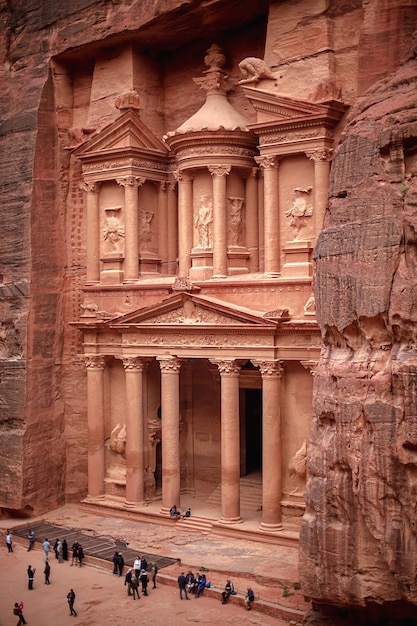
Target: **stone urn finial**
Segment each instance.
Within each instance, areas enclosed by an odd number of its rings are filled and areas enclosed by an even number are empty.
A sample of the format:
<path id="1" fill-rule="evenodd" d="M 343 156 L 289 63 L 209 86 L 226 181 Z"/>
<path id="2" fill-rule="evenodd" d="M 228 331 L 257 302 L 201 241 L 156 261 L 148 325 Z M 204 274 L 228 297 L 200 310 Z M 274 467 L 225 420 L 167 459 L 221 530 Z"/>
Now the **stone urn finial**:
<path id="1" fill-rule="evenodd" d="M 124 93 L 117 96 L 114 103 L 116 108 L 122 111 L 128 109 L 139 110 L 139 106 L 140 102 L 138 93 L 134 90 L 129 91 Z"/>
<path id="2" fill-rule="evenodd" d="M 212 44 L 207 51 L 207 55 L 205 56 L 204 61 L 205 65 L 209 68 L 207 71 L 222 71 L 222 67 L 225 65 L 226 59 L 220 48 L 217 44 Z"/>

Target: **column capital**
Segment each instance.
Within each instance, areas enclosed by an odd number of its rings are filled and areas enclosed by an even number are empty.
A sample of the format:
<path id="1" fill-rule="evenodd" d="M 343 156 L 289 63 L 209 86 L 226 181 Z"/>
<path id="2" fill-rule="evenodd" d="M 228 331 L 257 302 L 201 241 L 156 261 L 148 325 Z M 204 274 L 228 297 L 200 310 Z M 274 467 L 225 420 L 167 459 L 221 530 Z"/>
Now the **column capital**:
<path id="1" fill-rule="evenodd" d="M 190 183 L 193 179 L 193 178 L 192 174 L 187 171 L 183 170 L 177 170 L 173 172 L 174 177 L 178 183 Z"/>
<path id="2" fill-rule="evenodd" d="M 161 372 L 169 374 L 178 374 L 181 368 L 182 360 L 176 357 L 157 357 L 161 371 Z"/>
<path id="3" fill-rule="evenodd" d="M 98 193 L 100 189 L 101 183 L 97 181 L 84 181 L 79 184 L 79 189 L 88 193 Z"/>
<path id="4" fill-rule="evenodd" d="M 131 176 L 128 176 L 116 178 L 117 185 L 118 184 L 124 187 L 139 187 L 143 185 L 146 181 L 146 178 L 137 176 L 129 175 Z"/>
<path id="5" fill-rule="evenodd" d="M 167 186 L 167 189 L 168 193 L 171 193 L 175 191 L 177 185 L 177 181 L 175 180 L 170 180 L 166 182 Z"/>
<path id="6" fill-rule="evenodd" d="M 318 361 L 310 360 L 306 360 L 304 361 L 300 361 L 301 365 L 307 370 L 310 371 L 311 375 L 314 376 L 318 363 Z"/>
<path id="7" fill-rule="evenodd" d="M 231 166 L 229 165 L 215 165 L 211 166 L 208 166 L 208 169 L 211 175 L 214 177 L 214 176 L 221 177 L 225 176 L 229 174 L 231 170 Z"/>
<path id="8" fill-rule="evenodd" d="M 278 360 L 272 360 L 268 361 L 264 360 L 262 361 L 252 361 L 254 365 L 259 367 L 261 374 L 262 378 L 281 378 L 282 376 L 283 369 L 282 365 L 282 361 Z"/>
<path id="9" fill-rule="evenodd" d="M 85 365 L 88 370 L 104 370 L 107 359 L 106 355 L 85 355 L 84 357 Z"/>
<path id="10" fill-rule="evenodd" d="M 149 360 L 145 358 L 141 357 L 127 356 L 123 356 L 121 359 L 125 371 L 137 371 L 141 372 L 145 371 L 149 364 Z"/>
<path id="11" fill-rule="evenodd" d="M 235 377 L 239 375 L 241 366 L 237 361 L 233 359 L 229 360 L 224 360 L 210 359 L 210 362 L 217 366 L 221 376 Z"/>
<path id="12" fill-rule="evenodd" d="M 265 156 L 255 157 L 255 160 L 261 168 L 266 169 L 278 169 L 279 165 L 279 157 L 274 155 L 268 155 L 270 156 Z"/>
<path id="13" fill-rule="evenodd" d="M 305 153 L 307 157 L 311 160 L 315 162 L 331 162 L 333 155 L 333 149 L 327 148 L 319 148 Z"/>

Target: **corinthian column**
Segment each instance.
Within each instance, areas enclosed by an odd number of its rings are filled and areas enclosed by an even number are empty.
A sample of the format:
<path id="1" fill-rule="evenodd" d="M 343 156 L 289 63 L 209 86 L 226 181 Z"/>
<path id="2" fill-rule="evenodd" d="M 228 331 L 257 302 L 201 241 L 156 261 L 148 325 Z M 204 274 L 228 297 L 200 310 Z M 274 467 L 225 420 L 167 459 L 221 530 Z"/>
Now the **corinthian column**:
<path id="1" fill-rule="evenodd" d="M 104 432 L 104 380 L 105 356 L 101 355 L 90 355 L 85 357 L 85 362 L 87 370 L 87 413 L 88 435 L 88 499 L 104 499 L 105 458 L 104 453 L 104 445 L 105 441 Z"/>
<path id="2" fill-rule="evenodd" d="M 314 237 L 316 241 L 319 234 L 322 229 L 325 211 L 327 205 L 330 169 L 330 164 L 332 157 L 333 149 L 323 148 L 306 153 L 307 157 L 313 161 L 314 165 L 314 208 L 313 212 L 314 226 Z"/>
<path id="3" fill-rule="evenodd" d="M 122 360 L 125 372 L 126 408 L 126 500 L 124 506 L 128 508 L 143 505 L 145 501 L 144 492 L 144 422 L 143 399 L 143 374 L 148 364 L 138 357 L 124 357 Z"/>
<path id="4" fill-rule="evenodd" d="M 281 377 L 282 369 L 279 361 L 264 361 L 253 363 L 259 366 L 261 372 L 263 393 L 262 402 L 263 406 L 262 463 L 262 516 L 261 529 L 270 530 L 278 530 L 282 528 L 281 502 L 282 496 L 282 454 L 281 431 L 281 414 L 280 410 L 281 394 Z"/>
<path id="5" fill-rule="evenodd" d="M 94 182 L 85 182 L 80 184 L 80 188 L 86 192 L 86 245 L 86 284 L 97 283 L 100 281 L 100 259 L 99 212 L 99 195 L 100 183 Z"/>
<path id="6" fill-rule="evenodd" d="M 234 360 L 224 360 L 220 361 L 213 361 L 218 367 L 221 379 L 221 516 L 220 523 L 231 524 L 241 522 L 240 511 L 240 439 L 239 416 L 239 374 L 240 368 Z"/>
<path id="7" fill-rule="evenodd" d="M 279 205 L 278 162 L 277 157 L 271 156 L 265 156 L 254 159 L 263 168 L 264 172 L 264 272 L 271 276 L 276 276 L 280 274 L 280 238 Z"/>
<path id="8" fill-rule="evenodd" d="M 116 179 L 116 182 L 124 187 L 125 231 L 125 254 L 124 277 L 124 282 L 137 282 L 139 275 L 139 226 L 138 203 L 138 187 L 145 182 L 144 178 L 133 176 L 128 176 Z"/>
<path id="9" fill-rule="evenodd" d="M 179 379 L 181 364 L 180 360 L 174 357 L 158 357 L 161 373 L 161 410 L 162 432 L 162 512 L 167 513 L 174 504 L 180 507 L 180 450 L 179 427 Z"/>
<path id="10" fill-rule="evenodd" d="M 231 166 L 221 165 L 207 167 L 213 178 L 213 278 L 225 278 L 227 275 L 227 215 L 226 211 L 227 203 L 227 194 L 226 177 L 231 170 Z"/>
<path id="11" fill-rule="evenodd" d="M 178 182 L 178 260 L 179 264 L 178 271 L 179 276 L 188 278 L 191 265 L 191 252 L 193 240 L 193 198 L 192 177 L 183 171 L 179 171 L 174 174 Z"/>

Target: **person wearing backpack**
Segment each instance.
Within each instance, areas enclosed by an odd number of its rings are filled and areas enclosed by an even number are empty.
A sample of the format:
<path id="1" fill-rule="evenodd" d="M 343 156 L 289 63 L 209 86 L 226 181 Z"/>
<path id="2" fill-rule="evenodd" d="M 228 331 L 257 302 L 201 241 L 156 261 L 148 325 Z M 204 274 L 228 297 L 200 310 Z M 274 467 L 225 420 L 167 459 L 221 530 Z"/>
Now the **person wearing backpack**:
<path id="1" fill-rule="evenodd" d="M 26 624 L 27 623 L 23 615 L 23 610 L 24 606 L 22 601 L 20 604 L 16 602 L 14 606 L 13 613 L 14 615 L 19 616 L 19 621 L 17 625 L 18 626 L 22 624 Z"/>

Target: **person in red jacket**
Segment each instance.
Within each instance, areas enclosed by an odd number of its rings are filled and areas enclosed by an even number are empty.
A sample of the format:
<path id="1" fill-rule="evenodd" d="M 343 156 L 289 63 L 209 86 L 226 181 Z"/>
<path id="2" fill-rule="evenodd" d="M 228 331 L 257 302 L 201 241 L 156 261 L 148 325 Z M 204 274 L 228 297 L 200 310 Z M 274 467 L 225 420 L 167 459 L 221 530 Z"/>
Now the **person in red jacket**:
<path id="1" fill-rule="evenodd" d="M 14 606 L 13 613 L 15 615 L 19 616 L 19 621 L 17 625 L 18 626 L 22 624 L 26 624 L 27 623 L 23 615 L 23 610 L 24 606 L 22 601 L 20 604 L 16 602 Z"/>

